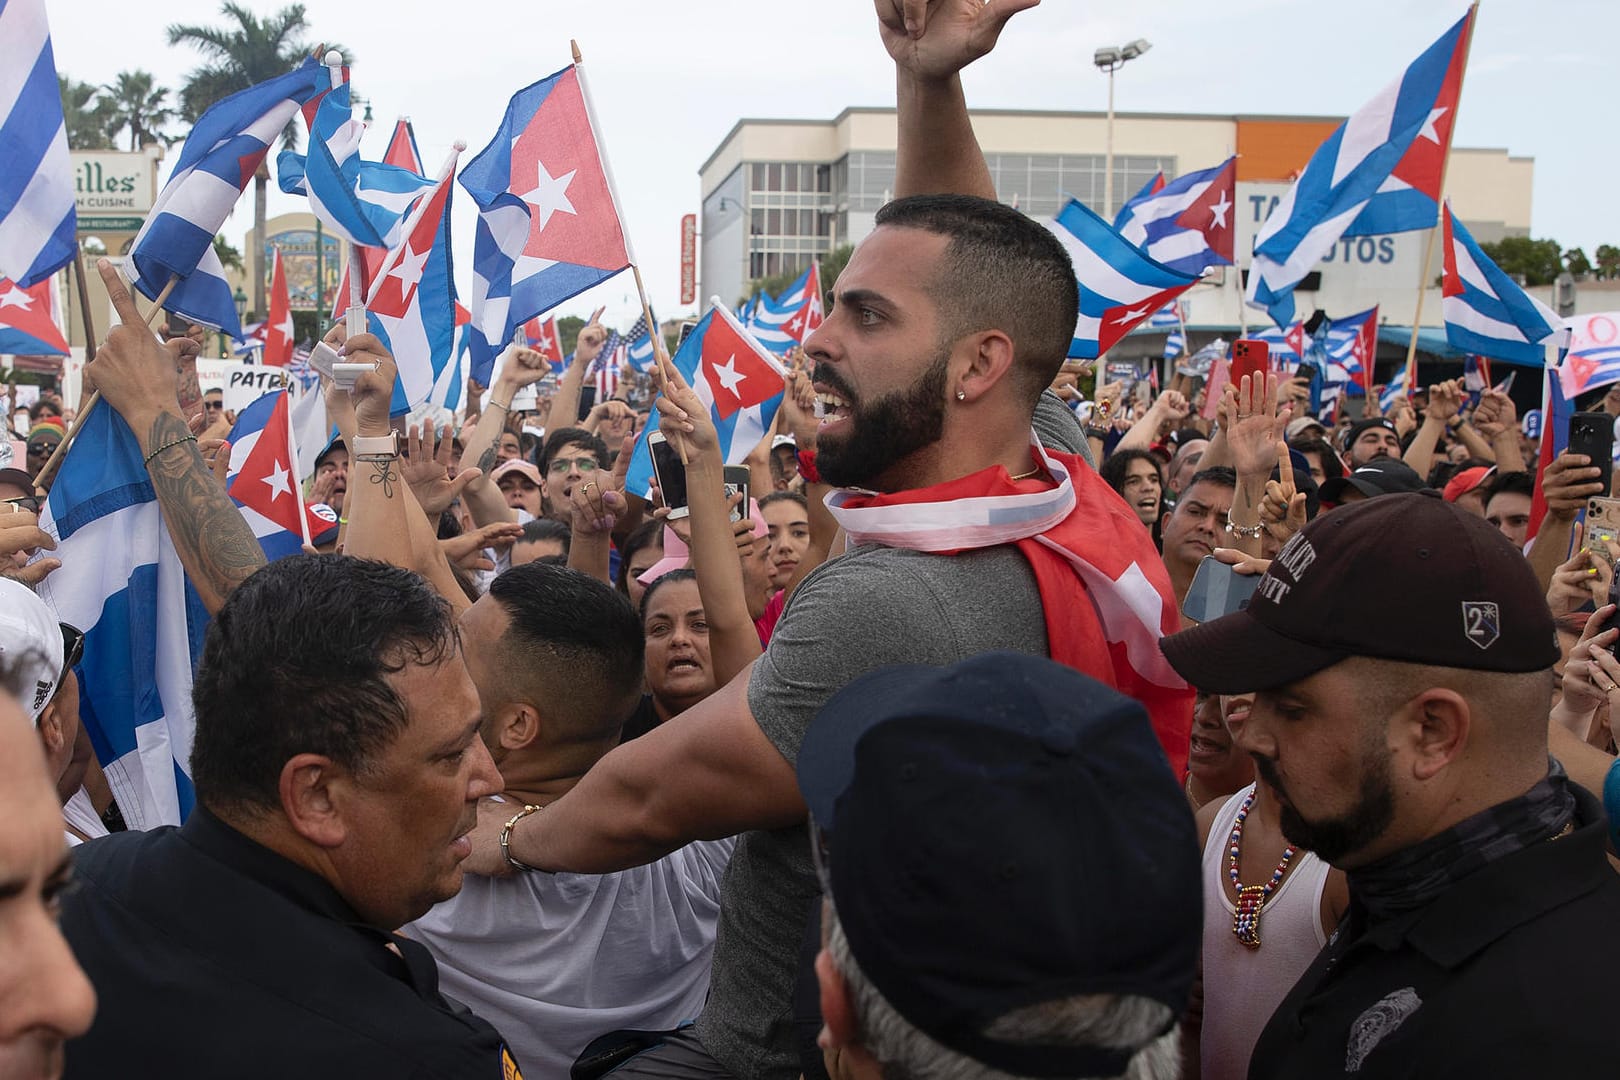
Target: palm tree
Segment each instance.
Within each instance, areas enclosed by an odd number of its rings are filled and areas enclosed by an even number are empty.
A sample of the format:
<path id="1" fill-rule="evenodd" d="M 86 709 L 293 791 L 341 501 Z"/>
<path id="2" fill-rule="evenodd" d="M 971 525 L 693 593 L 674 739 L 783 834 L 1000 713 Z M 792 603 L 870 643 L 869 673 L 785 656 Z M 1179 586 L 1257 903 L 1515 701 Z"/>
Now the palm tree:
<path id="1" fill-rule="evenodd" d="M 130 133 L 131 151 L 137 151 L 163 138 L 158 132 L 170 122 L 174 115 L 174 110 L 166 104 L 168 89 L 154 86 L 154 76 L 148 72 L 138 70 L 118 73 L 114 84 L 103 87 L 113 106 L 109 134 L 115 135 L 127 127 Z"/>
<path id="2" fill-rule="evenodd" d="M 112 104 L 102 93 L 101 87 L 76 81 L 58 73 L 59 84 L 69 147 L 78 150 L 109 150 L 115 148 L 109 131 L 112 115 Z"/>
<path id="3" fill-rule="evenodd" d="M 192 123 L 212 104 L 223 97 L 285 73 L 300 62 L 308 49 L 301 33 L 307 28 L 304 5 L 295 3 L 262 20 L 241 4 L 227 0 L 220 10 L 229 25 L 219 27 L 172 24 L 167 29 L 169 45 L 189 44 L 206 58 L 205 65 L 191 73 L 180 94 L 181 114 Z M 261 162 L 255 174 L 255 247 L 252 253 L 255 317 L 262 317 L 265 306 L 264 241 L 267 184 L 270 174 L 266 162 Z M 281 136 L 283 147 L 297 148 L 297 129 L 291 122 Z"/>

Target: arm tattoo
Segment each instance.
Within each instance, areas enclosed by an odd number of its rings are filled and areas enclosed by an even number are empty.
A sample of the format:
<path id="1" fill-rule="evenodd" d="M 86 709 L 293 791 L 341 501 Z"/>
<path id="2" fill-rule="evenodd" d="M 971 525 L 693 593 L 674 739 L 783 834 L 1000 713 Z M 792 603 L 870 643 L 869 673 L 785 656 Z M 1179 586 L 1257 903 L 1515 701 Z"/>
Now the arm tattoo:
<path id="1" fill-rule="evenodd" d="M 371 461 L 375 473 L 371 478 L 372 483 L 381 484 L 383 492 L 385 498 L 393 498 L 393 485 L 400 475 L 394 471 L 394 457 Z"/>
<path id="2" fill-rule="evenodd" d="M 154 457 L 147 466 L 159 507 L 184 568 L 210 613 L 216 612 L 233 589 L 266 562 L 264 553 L 238 508 L 214 479 L 194 441 L 187 441 Z M 147 446 L 159 446 L 185 438 L 189 433 L 186 421 L 168 412 L 161 412 L 148 430 Z"/>
<path id="3" fill-rule="evenodd" d="M 481 455 L 477 466 L 484 477 L 488 478 L 495 464 L 497 456 L 496 447 L 492 446 Z"/>

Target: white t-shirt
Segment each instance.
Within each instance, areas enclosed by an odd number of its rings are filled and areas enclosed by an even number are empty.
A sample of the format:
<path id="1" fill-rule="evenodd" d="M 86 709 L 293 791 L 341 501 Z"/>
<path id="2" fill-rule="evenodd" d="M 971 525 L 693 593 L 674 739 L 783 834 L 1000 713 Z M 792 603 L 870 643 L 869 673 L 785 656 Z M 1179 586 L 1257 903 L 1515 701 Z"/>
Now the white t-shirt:
<path id="1" fill-rule="evenodd" d="M 648 865 L 606 875 L 525 873 L 497 880 L 467 874 L 461 892 L 401 931 L 429 948 L 439 965 L 441 989 L 498 1028 L 528 1077 L 566 1077 L 575 1058 L 593 1039 L 617 1029 L 667 1030 L 696 1017 L 705 1000 L 718 918 L 720 886 L 734 840 L 695 842 Z"/>

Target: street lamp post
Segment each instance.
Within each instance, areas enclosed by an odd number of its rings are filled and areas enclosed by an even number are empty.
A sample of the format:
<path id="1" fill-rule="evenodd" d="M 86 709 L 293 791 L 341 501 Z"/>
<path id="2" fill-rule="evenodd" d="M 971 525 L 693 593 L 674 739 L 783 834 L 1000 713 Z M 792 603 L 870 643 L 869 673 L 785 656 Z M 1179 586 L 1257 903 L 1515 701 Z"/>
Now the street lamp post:
<path id="1" fill-rule="evenodd" d="M 1108 75 L 1108 95 L 1105 154 L 1105 184 L 1103 216 L 1111 221 L 1114 213 L 1113 200 L 1113 136 L 1114 114 L 1114 73 L 1127 62 L 1139 57 L 1151 48 L 1151 43 L 1144 39 L 1137 39 L 1122 46 L 1099 48 L 1094 55 L 1094 65 Z"/>

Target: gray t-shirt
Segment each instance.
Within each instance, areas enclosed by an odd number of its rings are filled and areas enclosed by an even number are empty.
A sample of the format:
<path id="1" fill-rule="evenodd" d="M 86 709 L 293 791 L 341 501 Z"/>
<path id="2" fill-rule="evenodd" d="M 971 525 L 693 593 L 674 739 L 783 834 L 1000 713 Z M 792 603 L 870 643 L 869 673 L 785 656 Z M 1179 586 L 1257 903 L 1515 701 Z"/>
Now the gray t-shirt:
<path id="1" fill-rule="evenodd" d="M 1002 546 L 948 556 L 864 544 L 817 569 L 796 590 L 765 652 L 753 670 L 748 692 L 750 709 L 761 729 L 789 761 L 794 761 L 806 730 L 829 696 L 867 670 L 898 663 L 947 665 L 987 650 L 1009 649 L 1048 656 L 1044 619 L 1034 575 L 1016 547 Z M 800 1073 L 792 1023 L 791 1000 L 799 945 L 817 888 L 804 825 L 775 831 L 752 831 L 741 836 L 722 884 L 721 911 L 709 997 L 696 1029 L 705 1049 L 736 1077 L 794 1080 Z"/>

